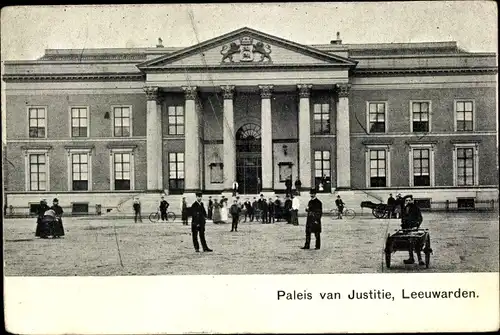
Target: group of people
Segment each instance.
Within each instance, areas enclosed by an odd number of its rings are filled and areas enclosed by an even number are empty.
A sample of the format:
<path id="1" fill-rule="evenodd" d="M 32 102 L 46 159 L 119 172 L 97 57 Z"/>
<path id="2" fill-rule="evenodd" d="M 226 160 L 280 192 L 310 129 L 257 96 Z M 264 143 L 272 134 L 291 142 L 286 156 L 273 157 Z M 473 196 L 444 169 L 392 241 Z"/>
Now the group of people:
<path id="1" fill-rule="evenodd" d="M 393 218 L 400 219 L 402 216 L 402 210 L 404 209 L 405 205 L 405 199 L 399 192 L 397 195 L 395 199 L 393 196 L 391 192 L 387 201 L 387 203 L 388 217 L 392 219 Z"/>
<path id="2" fill-rule="evenodd" d="M 46 199 L 42 199 L 38 207 L 37 216 L 37 224 L 36 229 L 35 236 L 45 239 L 49 238 L 51 236 L 54 238 L 59 238 L 65 235 L 64 230 L 63 224 L 62 220 L 63 210 L 61 206 L 59 206 L 59 202 L 57 198 L 55 198 L 51 207 L 48 206 Z"/>
<path id="3" fill-rule="evenodd" d="M 209 216 L 211 197 L 209 199 L 209 211 L 206 210 L 202 201 L 202 192 L 196 193 L 196 200 L 191 206 L 189 210 L 192 218 L 191 226 L 193 245 L 196 252 L 200 252 L 200 242 L 203 251 L 209 252 L 214 251 L 208 247 L 205 236 L 205 230 L 206 222 Z M 310 249 L 311 235 L 315 234 L 315 249 L 320 249 L 321 245 L 321 232 L 322 202 L 316 198 L 316 192 L 313 188 L 310 192 L 311 198 L 305 210 L 307 212 L 306 229 L 306 240 L 304 246 L 300 249 Z M 232 223 L 231 232 L 236 231 L 238 227 L 239 217 L 243 209 L 247 210 L 249 208 L 254 209 L 253 203 L 249 207 L 250 201 L 247 199 L 243 205 L 239 204 L 238 199 L 234 199 L 229 211 L 232 217 Z M 290 216 L 287 222 L 298 226 L 299 199 L 295 197 L 287 195 L 287 200 L 289 200 Z M 271 199 L 266 200 L 262 194 L 259 200 L 254 199 L 255 206 L 258 210 L 263 211 L 262 219 L 262 223 L 270 223 L 268 215 L 270 203 L 275 204 Z M 248 216 L 252 222 L 254 217 L 251 211 Z M 228 200 L 220 200 L 224 203 Z M 211 204 L 215 206 L 216 201 Z M 295 199 L 291 201 L 290 197 Z M 247 214 L 244 215 L 246 220 Z M 198 243 L 198 235 L 200 240 Z"/>

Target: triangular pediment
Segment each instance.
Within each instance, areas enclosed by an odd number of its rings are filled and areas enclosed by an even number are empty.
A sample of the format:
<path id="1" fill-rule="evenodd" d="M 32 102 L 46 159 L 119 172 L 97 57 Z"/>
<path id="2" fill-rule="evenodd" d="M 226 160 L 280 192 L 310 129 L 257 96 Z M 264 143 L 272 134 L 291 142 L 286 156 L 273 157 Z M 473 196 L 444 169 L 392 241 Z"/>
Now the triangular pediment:
<path id="1" fill-rule="evenodd" d="M 331 54 L 300 44 L 267 34 L 246 27 L 184 49 L 138 64 L 138 68 L 144 71 L 167 69 L 188 68 L 216 68 L 239 67 L 256 67 L 319 66 L 337 67 L 346 68 L 355 66 L 357 62 L 347 58 Z"/>

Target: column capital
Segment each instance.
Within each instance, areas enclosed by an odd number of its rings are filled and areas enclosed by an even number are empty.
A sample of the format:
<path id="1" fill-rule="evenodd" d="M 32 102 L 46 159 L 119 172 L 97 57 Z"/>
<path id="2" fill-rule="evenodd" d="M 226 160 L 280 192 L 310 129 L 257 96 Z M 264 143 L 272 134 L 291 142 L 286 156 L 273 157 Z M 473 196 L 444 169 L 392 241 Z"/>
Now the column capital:
<path id="1" fill-rule="evenodd" d="M 221 87 L 223 94 L 223 98 L 226 99 L 231 100 L 233 99 L 235 86 L 233 85 L 223 85 Z"/>
<path id="2" fill-rule="evenodd" d="M 195 86 L 183 86 L 182 88 L 184 92 L 186 101 L 187 100 L 196 100 L 197 94 L 197 87 Z"/>
<path id="3" fill-rule="evenodd" d="M 153 86 L 146 86 L 142 89 L 144 89 L 148 101 L 152 101 L 153 100 L 159 102 L 161 101 L 161 96 L 159 92 L 159 87 Z"/>
<path id="4" fill-rule="evenodd" d="M 337 88 L 338 96 L 341 97 L 348 97 L 351 88 L 351 84 L 347 83 L 336 84 Z"/>
<path id="5" fill-rule="evenodd" d="M 272 85 L 259 85 L 260 93 L 262 99 L 267 99 L 271 98 L 273 89 L 275 87 Z"/>
<path id="6" fill-rule="evenodd" d="M 311 93 L 312 85 L 310 84 L 298 84 L 297 87 L 299 90 L 299 97 L 302 98 L 309 98 Z"/>

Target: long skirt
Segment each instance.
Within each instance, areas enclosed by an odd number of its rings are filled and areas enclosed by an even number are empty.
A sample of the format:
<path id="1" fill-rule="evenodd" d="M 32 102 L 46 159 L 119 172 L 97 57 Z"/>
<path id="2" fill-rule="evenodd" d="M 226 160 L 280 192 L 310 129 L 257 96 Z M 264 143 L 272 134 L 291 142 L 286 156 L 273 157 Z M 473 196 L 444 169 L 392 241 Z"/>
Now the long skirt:
<path id="1" fill-rule="evenodd" d="M 214 223 L 218 223 L 221 222 L 221 209 L 218 207 L 214 207 L 213 214 L 213 221 Z"/>
<path id="2" fill-rule="evenodd" d="M 228 219 L 228 211 L 226 207 L 222 207 L 221 210 L 221 220 L 223 223 L 227 223 Z"/>
<path id="3" fill-rule="evenodd" d="M 62 219 L 56 219 L 49 224 L 50 227 L 51 225 L 51 235 L 54 237 L 58 237 L 63 236 L 65 235 Z"/>
<path id="4" fill-rule="evenodd" d="M 37 237 L 45 238 L 49 236 L 50 234 L 50 232 L 49 223 L 41 218 L 40 216 L 37 220 L 36 230 L 35 235 Z"/>

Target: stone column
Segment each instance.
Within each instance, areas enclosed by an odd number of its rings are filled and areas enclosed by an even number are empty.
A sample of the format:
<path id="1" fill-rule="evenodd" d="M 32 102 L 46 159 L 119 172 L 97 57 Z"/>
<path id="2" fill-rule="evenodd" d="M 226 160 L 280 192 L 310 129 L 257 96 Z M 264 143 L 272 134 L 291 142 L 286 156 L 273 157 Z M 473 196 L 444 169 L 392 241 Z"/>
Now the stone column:
<path id="1" fill-rule="evenodd" d="M 234 117 L 233 104 L 234 86 L 228 85 L 221 86 L 223 94 L 224 103 L 223 104 L 223 162 L 224 184 L 224 190 L 229 192 L 232 188 L 232 184 L 236 179 L 236 145 L 235 140 Z"/>
<path id="2" fill-rule="evenodd" d="M 337 84 L 337 90 L 339 99 L 338 100 L 336 116 L 336 160 L 337 182 L 337 189 L 351 189 L 350 162 L 350 131 L 349 108 L 348 96 L 350 88 L 350 84 Z"/>
<path id="3" fill-rule="evenodd" d="M 299 93 L 299 166 L 299 177 L 302 184 L 302 188 L 307 189 L 311 187 L 311 178 L 312 180 L 311 171 L 311 136 L 310 113 L 310 94 L 312 85 L 302 85 L 298 85 Z"/>
<path id="4" fill-rule="evenodd" d="M 147 132 L 146 136 L 147 142 L 147 190 L 163 190 L 163 168 L 162 127 L 162 109 L 160 96 L 159 95 L 159 87 L 143 87 L 147 97 Z"/>
<path id="5" fill-rule="evenodd" d="M 197 87 L 191 86 L 186 87 L 182 87 L 185 94 L 185 131 L 184 170 L 184 174 L 185 188 L 184 193 L 192 193 L 199 190 L 200 180 L 199 167 L 200 163 L 199 158 L 200 149 L 199 142 L 199 123 L 196 105 L 197 91 Z"/>
<path id="6" fill-rule="evenodd" d="M 272 132 L 272 120 L 271 99 L 273 87 L 272 85 L 263 85 L 259 86 L 261 97 L 261 152 L 262 186 L 262 192 L 269 192 L 273 191 L 273 182 L 274 178 L 273 171 L 273 155 Z"/>

